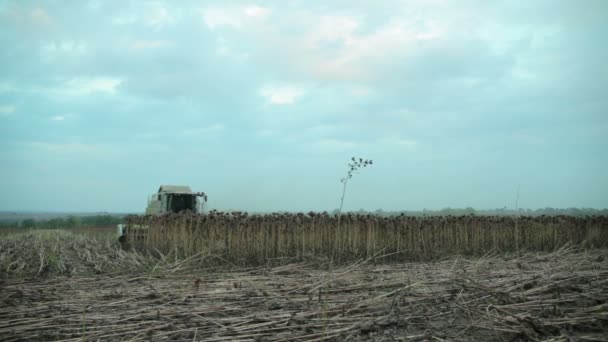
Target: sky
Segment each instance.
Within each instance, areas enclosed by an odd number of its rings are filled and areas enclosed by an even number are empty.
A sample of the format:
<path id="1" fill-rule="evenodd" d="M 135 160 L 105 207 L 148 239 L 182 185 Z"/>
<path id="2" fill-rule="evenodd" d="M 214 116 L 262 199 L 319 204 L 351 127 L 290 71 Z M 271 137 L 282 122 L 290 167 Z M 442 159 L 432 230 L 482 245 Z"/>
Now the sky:
<path id="1" fill-rule="evenodd" d="M 0 211 L 88 211 L 141 212 L 160 184 L 188 185 L 209 195 L 209 209 L 260 211 L 331 211 L 339 206 L 344 176 L 351 156 L 372 159 L 374 164 L 354 175 L 347 186 L 344 210 L 409 210 L 474 207 L 480 209 L 514 207 L 519 186 L 519 208 L 608 207 L 608 0 L 475 1 L 471 0 L 297 1 L 0 1 Z"/>

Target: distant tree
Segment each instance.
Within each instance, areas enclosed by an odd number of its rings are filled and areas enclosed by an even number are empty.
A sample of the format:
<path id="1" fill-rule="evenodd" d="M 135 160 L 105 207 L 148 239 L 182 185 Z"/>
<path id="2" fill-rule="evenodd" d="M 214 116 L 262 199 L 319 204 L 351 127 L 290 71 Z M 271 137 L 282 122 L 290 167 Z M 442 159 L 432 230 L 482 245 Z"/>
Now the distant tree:
<path id="1" fill-rule="evenodd" d="M 65 221 L 65 227 L 70 228 L 78 227 L 81 226 L 81 221 L 80 217 L 73 216 L 69 216 Z"/>
<path id="2" fill-rule="evenodd" d="M 81 224 L 87 226 L 112 226 L 116 224 L 121 223 L 122 219 L 120 217 L 109 215 L 98 215 L 96 216 L 90 216 L 81 218 Z"/>
<path id="3" fill-rule="evenodd" d="M 24 228 L 34 228 L 36 225 L 36 223 L 34 219 L 26 219 L 21 222 L 21 226 Z"/>

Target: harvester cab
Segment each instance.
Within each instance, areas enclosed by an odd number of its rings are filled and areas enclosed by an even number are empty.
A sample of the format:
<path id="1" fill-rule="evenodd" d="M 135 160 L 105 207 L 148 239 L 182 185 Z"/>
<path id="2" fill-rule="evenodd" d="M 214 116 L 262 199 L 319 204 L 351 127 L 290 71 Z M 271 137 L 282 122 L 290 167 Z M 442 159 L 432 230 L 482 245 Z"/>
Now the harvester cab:
<path id="1" fill-rule="evenodd" d="M 205 193 L 201 192 L 192 192 L 189 186 L 161 185 L 157 193 L 150 196 L 145 214 L 148 215 L 158 215 L 168 213 L 177 213 L 188 210 L 197 213 L 203 213 L 205 203 L 207 202 L 207 197 Z"/>
<path id="2" fill-rule="evenodd" d="M 204 214 L 205 205 L 207 201 L 207 195 L 202 192 L 192 192 L 189 186 L 161 185 L 157 193 L 150 196 L 148 200 L 148 204 L 145 213 L 147 215 L 160 215 L 168 213 L 178 213 L 186 211 L 190 211 L 196 213 Z M 130 230 L 135 230 L 142 234 L 136 234 L 139 235 L 145 234 L 146 227 L 138 226 L 137 227 L 119 223 L 118 228 L 119 241 L 126 241 L 126 237 Z"/>

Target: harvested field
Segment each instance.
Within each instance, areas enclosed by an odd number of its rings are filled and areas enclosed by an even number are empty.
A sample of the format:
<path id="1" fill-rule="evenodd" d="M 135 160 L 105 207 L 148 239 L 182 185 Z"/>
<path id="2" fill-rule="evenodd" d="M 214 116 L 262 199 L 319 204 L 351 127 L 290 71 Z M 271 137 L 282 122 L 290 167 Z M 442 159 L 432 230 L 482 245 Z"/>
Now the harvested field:
<path id="1" fill-rule="evenodd" d="M 475 258 L 456 256 L 433 262 L 422 262 L 374 264 L 382 255 L 339 266 L 326 263 L 298 263 L 275 266 L 271 263 L 261 267 L 247 268 L 226 264 L 221 267 L 206 268 L 208 256 L 200 254 L 184 259 L 143 257 L 134 251 L 118 253 L 113 262 L 102 268 L 73 266 L 70 274 L 52 268 L 43 273 L 25 272 L 20 276 L 5 273 L 4 262 L 0 290 L 0 340 L 5 341 L 120 341 L 129 340 L 152 341 L 330 341 L 334 340 L 359 341 L 475 341 L 479 340 L 520 341 L 604 341 L 608 335 L 608 251 L 603 249 L 586 249 L 570 245 L 550 253 L 490 254 Z M 69 259 L 83 264 L 101 262 L 94 249 L 89 257 Z M 3 238 L 1 247 L 4 255 L 6 243 Z M 24 240 L 35 238 L 24 234 Z M 55 241 L 49 238 L 40 241 Z"/>
<path id="2" fill-rule="evenodd" d="M 61 275 L 68 276 L 91 273 L 98 274 L 117 271 L 124 272 L 129 270 L 140 271 L 154 264 L 155 260 L 151 256 L 122 250 L 116 241 L 115 235 L 111 234 L 93 235 L 73 232 L 66 230 L 45 230 L 31 231 L 27 230 L 22 233 L 16 233 L 0 238 L 0 279 L 5 278 L 54 276 Z"/>

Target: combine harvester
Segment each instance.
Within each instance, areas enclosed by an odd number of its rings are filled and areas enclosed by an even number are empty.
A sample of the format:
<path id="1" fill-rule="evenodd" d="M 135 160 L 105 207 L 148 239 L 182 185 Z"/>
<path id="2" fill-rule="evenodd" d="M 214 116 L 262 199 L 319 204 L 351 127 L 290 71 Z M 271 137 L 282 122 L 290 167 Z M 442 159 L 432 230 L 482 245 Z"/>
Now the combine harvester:
<path id="1" fill-rule="evenodd" d="M 204 207 L 207 201 L 207 195 L 202 192 L 192 192 L 189 186 L 161 185 L 157 193 L 149 197 L 145 215 L 161 215 L 171 213 L 178 213 L 188 211 L 202 214 L 204 211 Z M 127 242 L 127 236 L 136 240 L 144 239 L 147 227 L 141 225 L 119 224 L 117 228 L 118 232 L 119 242 Z"/>

